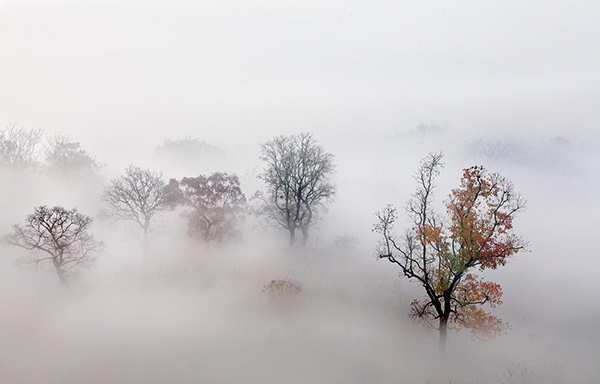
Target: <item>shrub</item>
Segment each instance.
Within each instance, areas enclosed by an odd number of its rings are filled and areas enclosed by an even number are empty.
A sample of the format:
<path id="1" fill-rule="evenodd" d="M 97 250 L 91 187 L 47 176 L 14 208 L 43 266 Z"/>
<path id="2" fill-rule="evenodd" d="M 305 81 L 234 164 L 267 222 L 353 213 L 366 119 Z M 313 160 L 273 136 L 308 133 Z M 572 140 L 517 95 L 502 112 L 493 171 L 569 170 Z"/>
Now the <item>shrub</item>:
<path id="1" fill-rule="evenodd" d="M 298 284 L 293 282 L 288 279 L 274 279 L 267 284 L 263 286 L 262 291 L 267 295 L 272 298 L 277 299 L 294 299 L 301 293 L 302 289 Z"/>

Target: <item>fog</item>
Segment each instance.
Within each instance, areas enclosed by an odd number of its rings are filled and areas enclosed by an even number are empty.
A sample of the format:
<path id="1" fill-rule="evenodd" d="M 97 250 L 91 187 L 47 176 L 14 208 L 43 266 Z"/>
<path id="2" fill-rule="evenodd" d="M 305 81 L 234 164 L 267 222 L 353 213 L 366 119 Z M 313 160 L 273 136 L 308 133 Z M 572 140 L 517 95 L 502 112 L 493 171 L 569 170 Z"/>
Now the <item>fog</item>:
<path id="1" fill-rule="evenodd" d="M 598 252 L 594 244 L 600 230 L 597 197 L 600 191 L 600 28 L 597 21 L 600 5 L 594 2 L 438 2 L 334 1 L 321 2 L 231 1 L 220 2 L 0 1 L 0 129 L 12 125 L 45 131 L 44 139 L 59 131 L 68 135 L 102 165 L 99 179 L 67 178 L 38 169 L 24 171 L 3 167 L 0 173 L 0 236 L 41 205 L 73 207 L 95 219 L 90 231 L 106 244 L 95 265 L 68 289 L 62 286 L 49 266 L 27 267 L 18 262 L 28 251 L 4 246 L 0 250 L 0 383 L 596 383 L 600 377 Z M 515 220 L 515 231 L 531 244 L 502 267 L 481 275 L 502 285 L 504 303 L 493 312 L 512 326 L 501 337 L 486 341 L 473 340 L 467 331 L 449 332 L 446 357 L 437 354 L 438 332 L 408 318 L 410 301 L 424 296 L 422 288 L 402 277 L 393 264 L 375 258 L 374 212 L 392 203 L 400 209 L 397 231 L 410 226 L 402 209 L 416 187 L 413 176 L 421 158 L 434 151 L 444 151 L 445 167 L 436 183 L 435 198 L 439 213 L 451 189 L 458 187 L 463 168 L 479 164 L 510 179 L 529 204 Z M 144 259 L 139 228 L 124 222 L 113 223 L 100 217 L 102 189 L 131 164 L 163 172 L 165 180 L 221 171 L 238 175 L 247 198 L 262 189 L 260 146 L 274 136 L 310 132 L 335 159 L 336 198 L 311 230 L 307 246 L 289 249 L 286 231 L 262 227 L 258 218 L 248 214 L 240 226 L 241 240 L 208 247 L 188 236 L 181 210 L 162 213 Z M 160 146 L 187 137 L 205 143 L 205 155 L 161 155 Z M 284 278 L 302 289 L 296 295 L 271 295 L 265 285 Z"/>

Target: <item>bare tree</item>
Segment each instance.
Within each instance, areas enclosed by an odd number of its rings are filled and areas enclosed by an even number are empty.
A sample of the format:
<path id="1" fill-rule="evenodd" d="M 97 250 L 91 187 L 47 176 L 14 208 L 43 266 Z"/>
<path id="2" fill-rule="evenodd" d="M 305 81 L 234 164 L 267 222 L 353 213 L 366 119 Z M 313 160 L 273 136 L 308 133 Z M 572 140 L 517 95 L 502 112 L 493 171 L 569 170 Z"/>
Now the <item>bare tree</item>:
<path id="1" fill-rule="evenodd" d="M 291 246 L 295 243 L 297 229 L 302 232 L 302 245 L 306 243 L 310 227 L 325 209 L 325 203 L 331 201 L 335 195 L 335 186 L 330 179 L 335 168 L 334 155 L 326 152 L 308 132 L 299 135 L 279 136 L 262 145 L 262 154 L 260 158 L 267 163 L 266 169 L 259 177 L 267 184 L 267 193 L 257 192 L 255 197 L 260 203 L 255 212 L 266 217 L 269 222 L 289 231 L 289 240 Z"/>
<path id="2" fill-rule="evenodd" d="M 532 384 L 536 383 L 538 378 L 533 368 L 525 362 L 520 362 L 512 360 L 505 363 L 502 367 L 502 371 L 495 374 L 495 378 L 498 384 Z"/>
<path id="3" fill-rule="evenodd" d="M 411 302 L 411 317 L 437 327 L 440 336 L 439 347 L 441 354 L 445 351 L 447 331 L 448 326 L 469 328 L 475 336 L 489 337 L 497 335 L 503 328 L 503 322 L 481 307 L 485 304 L 492 308 L 501 303 L 502 290 L 499 284 L 482 280 L 474 274 L 474 270 L 494 269 L 505 264 L 506 259 L 523 250 L 527 243 L 512 232 L 512 221 L 519 212 L 525 209 L 526 201 L 515 191 L 512 183 L 498 174 L 489 174 L 481 165 L 464 169 L 460 187 L 454 189 L 445 203 L 449 219 L 445 220 L 433 210 L 433 198 L 434 182 L 442 166 L 442 153 L 434 153 L 424 158 L 414 176 L 419 188 L 405 207 L 411 222 L 411 228 L 405 231 L 403 236 L 396 236 L 392 231 L 398 216 L 394 207 L 389 206 L 377 213 L 378 221 L 373 230 L 381 235 L 376 255 L 381 259 L 386 259 L 400 268 L 402 275 L 419 283 L 425 291 L 425 298 Z"/>
<path id="4" fill-rule="evenodd" d="M 76 209 L 68 210 L 63 207 L 57 206 L 50 208 L 39 206 L 34 209 L 34 213 L 27 216 L 26 223 L 22 226 L 17 224 L 13 225 L 13 232 L 2 237 L 2 243 L 23 248 L 32 252 L 30 258 L 23 263 L 38 265 L 47 261 L 51 261 L 61 282 L 66 285 L 74 279 L 81 268 L 89 266 L 95 261 L 95 255 L 103 249 L 103 243 L 97 241 L 88 232 L 93 219 L 80 213 Z"/>
<path id="5" fill-rule="evenodd" d="M 36 164 L 35 154 L 35 150 L 43 135 L 43 131 L 18 127 L 16 123 L 8 125 L 6 128 L 0 131 L 0 164 L 10 167 L 16 167 L 20 169 L 29 168 Z"/>
<path id="6" fill-rule="evenodd" d="M 43 149 L 44 159 L 48 170 L 52 173 L 67 176 L 88 179 L 96 177 L 97 179 L 101 167 L 81 146 L 79 142 L 75 142 L 67 135 L 61 134 L 57 134 L 49 138 Z"/>
<path id="7" fill-rule="evenodd" d="M 112 180 L 109 186 L 105 188 L 102 198 L 104 202 L 108 205 L 108 209 L 103 211 L 102 215 L 114 221 L 121 220 L 132 221 L 138 224 L 143 231 L 144 254 L 146 251 L 148 236 L 152 229 L 151 225 L 154 217 L 159 213 L 169 208 L 164 203 L 164 193 L 165 183 L 162 177 L 162 173 L 152 171 L 135 166 L 130 166 L 126 169 L 125 174 Z"/>

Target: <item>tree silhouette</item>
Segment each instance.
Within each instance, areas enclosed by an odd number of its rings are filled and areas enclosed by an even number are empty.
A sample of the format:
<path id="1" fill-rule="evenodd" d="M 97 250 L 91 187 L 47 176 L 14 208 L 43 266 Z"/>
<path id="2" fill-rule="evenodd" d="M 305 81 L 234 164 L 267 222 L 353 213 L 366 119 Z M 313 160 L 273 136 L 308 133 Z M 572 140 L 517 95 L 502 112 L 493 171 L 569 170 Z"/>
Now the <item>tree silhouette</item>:
<path id="1" fill-rule="evenodd" d="M 289 231 L 289 240 L 291 246 L 296 242 L 296 230 L 300 230 L 302 234 L 302 246 L 307 242 L 309 229 L 325 209 L 325 203 L 331 201 L 335 195 L 335 186 L 330 179 L 335 167 L 332 154 L 326 152 L 308 132 L 299 135 L 279 136 L 263 144 L 261 159 L 267 163 L 266 167 L 260 177 L 267 185 L 267 193 L 257 192 L 254 198 L 260 202 L 255 211 L 266 218 L 268 223 Z"/>
<path id="2" fill-rule="evenodd" d="M 125 174 L 116 178 L 111 181 L 109 186 L 105 188 L 102 199 L 109 207 L 101 212 L 103 216 L 113 221 L 122 220 L 135 222 L 143 231 L 144 256 L 147 252 L 148 240 L 148 235 L 152 229 L 152 222 L 156 215 L 169 208 L 164 203 L 164 192 L 165 184 L 161 173 L 131 165 L 126 169 Z"/>
<path id="3" fill-rule="evenodd" d="M 25 225 L 13 224 L 13 232 L 3 236 L 2 241 L 5 244 L 19 247 L 31 251 L 30 258 L 23 263 L 36 264 L 51 261 L 62 284 L 68 284 L 76 277 L 79 270 L 92 264 L 95 260 L 95 255 L 103 249 L 103 243 L 95 240 L 93 236 L 88 233 L 92 218 L 79 213 L 76 209 L 68 210 L 63 207 L 57 206 L 50 208 L 40 206 L 35 208 L 33 213 L 27 216 Z"/>
<path id="4" fill-rule="evenodd" d="M 19 127 L 14 123 L 8 125 L 6 128 L 0 131 L 0 165 L 21 170 L 31 168 L 36 165 L 36 148 L 43 134 L 42 130 L 27 129 L 22 127 Z"/>
<path id="5" fill-rule="evenodd" d="M 51 173 L 73 178 L 91 180 L 98 178 L 101 167 L 81 146 L 79 142 L 74 142 L 69 136 L 62 134 L 56 134 L 49 139 L 43 149 L 44 158 L 46 166 Z"/>

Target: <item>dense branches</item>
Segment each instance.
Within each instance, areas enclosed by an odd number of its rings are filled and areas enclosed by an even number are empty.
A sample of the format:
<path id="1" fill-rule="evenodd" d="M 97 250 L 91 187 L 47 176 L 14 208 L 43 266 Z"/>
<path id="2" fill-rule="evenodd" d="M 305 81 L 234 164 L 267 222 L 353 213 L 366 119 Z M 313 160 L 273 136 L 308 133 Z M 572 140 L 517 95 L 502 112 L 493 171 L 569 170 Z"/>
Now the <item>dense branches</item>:
<path id="1" fill-rule="evenodd" d="M 79 142 L 75 142 L 67 135 L 59 133 L 47 138 L 41 150 L 41 157 L 37 150 L 44 135 L 44 131 L 37 129 L 28 129 L 11 124 L 4 129 L 0 131 L 0 166 L 17 171 L 45 170 L 53 177 L 59 176 L 81 181 L 99 180 L 101 166 L 81 146 Z"/>
<path id="2" fill-rule="evenodd" d="M 289 231 L 291 244 L 295 243 L 295 233 L 298 228 L 302 231 L 302 243 L 306 244 L 309 228 L 325 208 L 325 203 L 332 200 L 335 195 L 335 185 L 329 180 L 335 168 L 332 154 L 326 152 L 316 141 L 311 134 L 305 133 L 299 135 L 279 136 L 262 145 L 262 154 L 261 158 L 268 165 L 260 177 L 266 184 L 268 188 L 266 194 L 257 193 L 255 197 L 261 202 L 257 212 L 263 215 L 272 223 Z"/>
<path id="3" fill-rule="evenodd" d="M 98 176 L 101 167 L 81 146 L 79 142 L 74 142 L 69 136 L 62 134 L 56 134 L 49 139 L 44 147 L 43 152 L 46 165 L 51 173 L 66 176 L 89 179 Z"/>
<path id="4" fill-rule="evenodd" d="M 480 308 L 482 304 L 488 304 L 492 307 L 501 303 L 502 288 L 497 284 L 483 281 L 471 272 L 476 268 L 483 270 L 505 264 L 507 258 L 515 254 L 526 246 L 526 242 L 512 233 L 512 221 L 516 214 L 525 209 L 525 200 L 515 192 L 512 182 L 497 174 L 489 174 L 483 167 L 475 166 L 464 170 L 459 188 L 454 189 L 446 202 L 448 221 L 442 221 L 432 208 L 434 181 L 441 167 L 442 153 L 428 155 L 421 163 L 415 177 L 418 184 L 417 191 L 407 205 L 406 210 L 410 217 L 412 228 L 399 237 L 392 232 L 397 216 L 396 208 L 389 206 L 377 213 L 378 222 L 373 229 L 382 236 L 377 250 L 378 258 L 388 260 L 399 267 L 405 277 L 418 281 L 425 291 L 427 297 L 423 300 L 414 300 L 411 305 L 411 316 L 427 321 L 437 320 L 439 324 L 441 351 L 445 348 L 447 324 L 466 327 L 481 335 L 492 335 L 501 331 L 502 321 Z"/>
<path id="5" fill-rule="evenodd" d="M 132 221 L 136 223 L 142 228 L 145 242 L 150 231 L 153 218 L 160 212 L 166 209 L 163 192 L 166 184 L 162 178 L 162 174 L 138 167 L 134 166 L 129 166 L 126 170 L 124 175 L 113 179 L 103 193 L 103 201 L 108 205 L 108 209 L 103 211 L 103 215 L 113 220 L 123 220 Z"/>
<path id="6" fill-rule="evenodd" d="M 182 205 L 193 209 L 182 213 L 188 220 L 188 231 L 190 236 L 199 237 L 207 243 L 215 240 L 219 241 L 228 238 L 234 237 L 237 233 L 236 228 L 237 222 L 244 218 L 246 199 L 240 188 L 240 182 L 238 176 L 220 172 L 216 172 L 207 177 L 203 175 L 192 178 L 187 177 L 182 179 L 180 183 L 172 178 L 165 190 L 165 202 L 171 206 Z"/>
<path id="7" fill-rule="evenodd" d="M 32 252 L 31 257 L 25 263 L 39 264 L 47 261 L 51 261 L 61 282 L 65 285 L 74 278 L 80 268 L 87 266 L 94 262 L 96 253 L 103 249 L 103 244 L 94 240 L 93 236 L 87 233 L 92 221 L 90 217 L 80 214 L 77 209 L 67 210 L 62 207 L 47 208 L 46 205 L 34 208 L 34 213 L 27 216 L 26 223 L 22 226 L 17 224 L 13 225 L 13 232 L 2 237 L 2 243 L 23 248 Z"/>
<path id="8" fill-rule="evenodd" d="M 17 124 L 10 124 L 4 129 L 0 131 L 0 165 L 21 169 L 30 168 L 36 164 L 35 150 L 43 135 L 43 131 L 18 127 Z"/>

